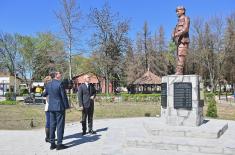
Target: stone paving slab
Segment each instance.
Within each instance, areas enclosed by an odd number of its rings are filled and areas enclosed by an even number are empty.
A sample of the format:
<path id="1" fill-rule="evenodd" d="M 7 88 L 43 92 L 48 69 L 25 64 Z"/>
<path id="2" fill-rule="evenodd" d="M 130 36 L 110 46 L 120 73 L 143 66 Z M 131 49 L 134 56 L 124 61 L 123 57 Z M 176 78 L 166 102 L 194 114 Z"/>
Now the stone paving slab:
<path id="1" fill-rule="evenodd" d="M 170 151 L 161 150 L 149 149 L 137 148 L 133 149 L 131 148 L 127 148 L 129 149 L 125 149 L 125 154 L 130 155 L 216 155 L 214 154 L 210 154 L 198 153 L 186 152 Z M 219 155 L 221 154 L 216 154 Z"/>
<path id="2" fill-rule="evenodd" d="M 223 147 L 224 151 L 220 154 L 226 154 L 235 155 L 235 121 L 217 120 L 228 124 L 228 129 L 219 139 L 211 139 L 203 142 L 203 139 L 197 139 L 192 147 L 187 147 L 185 143 L 192 143 L 191 140 L 196 138 L 190 138 L 184 139 L 184 137 L 177 137 L 182 139 L 182 146 L 181 147 L 173 145 L 175 137 L 153 136 L 146 131 L 144 124 L 150 124 L 159 121 L 157 117 L 145 117 L 143 118 L 132 118 L 110 119 L 94 120 L 94 127 L 97 131 L 97 135 L 90 135 L 82 136 L 81 131 L 81 123 L 72 123 L 66 124 L 64 140 L 63 143 L 71 147 L 67 149 L 58 151 L 49 149 L 50 144 L 44 142 L 44 129 L 39 129 L 20 131 L 0 130 L 0 155 L 72 155 L 136 155 L 150 155 L 154 154 L 165 155 L 213 155 L 213 147 L 210 151 L 207 147 L 203 148 L 205 153 L 197 152 L 197 143 L 211 143 L 215 145 L 214 148 L 219 148 Z M 141 145 L 132 146 L 128 146 L 128 144 L 131 140 L 135 140 Z M 167 141 L 171 144 L 170 146 L 164 145 Z M 158 146 L 156 142 L 161 142 Z M 220 155 L 218 151 L 216 155 Z"/>

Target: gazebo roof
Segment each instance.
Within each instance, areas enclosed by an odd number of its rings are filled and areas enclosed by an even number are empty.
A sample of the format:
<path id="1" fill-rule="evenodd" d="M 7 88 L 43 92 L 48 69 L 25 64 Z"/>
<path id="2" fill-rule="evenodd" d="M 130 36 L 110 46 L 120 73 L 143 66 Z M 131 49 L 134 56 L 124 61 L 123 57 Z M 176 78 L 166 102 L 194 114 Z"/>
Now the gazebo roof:
<path id="1" fill-rule="evenodd" d="M 146 73 L 132 83 L 136 85 L 139 84 L 137 85 L 152 84 L 161 84 L 161 78 L 158 76 L 154 74 L 150 71 L 148 70 Z"/>

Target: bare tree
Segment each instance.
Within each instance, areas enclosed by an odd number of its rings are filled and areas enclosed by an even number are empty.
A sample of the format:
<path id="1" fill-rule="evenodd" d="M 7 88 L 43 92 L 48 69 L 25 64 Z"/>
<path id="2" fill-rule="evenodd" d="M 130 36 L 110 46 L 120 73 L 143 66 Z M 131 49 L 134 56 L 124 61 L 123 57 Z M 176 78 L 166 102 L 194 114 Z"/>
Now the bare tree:
<path id="1" fill-rule="evenodd" d="M 90 14 L 89 17 L 90 21 L 94 26 L 96 30 L 93 36 L 91 44 L 94 52 L 94 55 L 96 55 L 97 65 L 97 67 L 105 77 L 106 83 L 106 93 L 109 93 L 109 84 L 110 80 L 115 81 L 115 78 L 121 75 L 121 70 L 120 65 L 123 61 L 123 54 L 126 52 L 128 39 L 127 34 L 129 29 L 129 25 L 127 20 L 124 20 L 120 18 L 118 14 L 115 14 L 111 13 L 111 9 L 107 2 L 100 10 L 96 8 L 92 9 Z"/>
<path id="2" fill-rule="evenodd" d="M 199 67 L 197 72 L 201 75 L 202 75 L 204 79 L 208 79 L 213 91 L 215 91 L 215 88 L 219 80 L 223 77 L 222 72 L 222 70 L 226 56 L 227 55 L 224 48 L 224 41 L 223 22 L 222 18 L 216 17 L 212 18 L 207 22 L 203 22 L 203 20 L 195 20 L 193 23 L 193 33 L 194 31 L 192 38 L 190 51 L 192 55 L 191 54 L 191 58 Z"/>
<path id="3" fill-rule="evenodd" d="M 66 48 L 69 52 L 69 75 L 70 81 L 72 78 L 72 68 L 71 70 L 72 53 L 74 49 L 76 38 L 76 33 L 77 35 L 80 31 L 80 29 L 78 27 L 81 17 L 81 13 L 76 3 L 76 0 L 61 0 L 61 2 L 63 9 L 55 13 L 62 27 L 65 38 L 64 37 L 65 45 Z"/>
<path id="4" fill-rule="evenodd" d="M 138 73 L 138 69 L 140 69 L 138 63 L 138 59 L 137 54 L 134 53 L 134 51 L 133 47 L 131 43 L 129 43 L 127 51 L 125 57 L 125 62 L 123 63 L 123 67 L 126 80 L 126 84 L 128 85 L 133 83 L 135 79 L 137 79 L 140 75 Z"/>
<path id="5" fill-rule="evenodd" d="M 151 65 L 150 65 L 153 70 L 154 73 L 160 76 L 167 75 L 168 70 L 167 65 L 169 61 L 168 60 L 166 56 L 167 51 L 165 41 L 165 35 L 163 25 L 162 27 L 161 25 L 155 34 L 153 39 L 150 40 L 155 40 L 150 42 L 152 42 L 151 44 L 150 59 Z"/>
<path id="6" fill-rule="evenodd" d="M 18 49 L 18 43 L 17 39 L 16 34 L 12 35 L 7 33 L 1 33 L 0 36 L 0 55 L 1 59 L 0 62 L 2 62 L 3 67 L 7 69 L 8 70 L 10 74 L 15 76 L 14 85 L 14 92 L 16 95 L 16 81 L 17 71 L 19 68 L 19 64 L 18 60 L 20 59 L 20 55 Z"/>
<path id="7" fill-rule="evenodd" d="M 234 86 L 235 80 L 235 45 L 235 13 L 232 13 L 226 20 L 225 38 L 224 40 L 225 44 L 225 58 L 223 68 L 223 72 L 225 77 L 228 82 L 232 84 L 233 82 L 233 89 L 235 88 L 235 84 Z"/>
<path id="8" fill-rule="evenodd" d="M 4 66 L 5 66 L 12 75 L 15 74 L 16 68 L 18 64 L 17 63 L 18 58 L 20 57 L 18 49 L 18 43 L 16 37 L 16 35 L 12 35 L 7 33 L 1 33 L 0 36 L 0 51 L 1 61 Z"/>
<path id="9" fill-rule="evenodd" d="M 149 63 L 150 55 L 150 48 L 149 50 L 151 43 L 151 34 L 149 30 L 147 21 L 145 21 L 144 24 L 142 31 L 137 34 L 137 43 L 136 41 L 137 47 L 137 51 L 142 55 L 143 55 L 144 64 L 143 64 L 145 68 L 145 71 L 147 71 L 147 68 L 148 70 L 150 63 L 149 65 L 150 61 Z"/>

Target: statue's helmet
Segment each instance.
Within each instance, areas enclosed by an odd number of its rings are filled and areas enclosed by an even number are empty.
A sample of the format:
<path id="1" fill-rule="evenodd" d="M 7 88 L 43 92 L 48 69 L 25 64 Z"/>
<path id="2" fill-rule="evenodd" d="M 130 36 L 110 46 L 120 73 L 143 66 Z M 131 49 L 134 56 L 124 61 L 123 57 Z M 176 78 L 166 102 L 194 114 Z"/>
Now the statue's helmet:
<path id="1" fill-rule="evenodd" d="M 184 6 L 179 6 L 176 8 L 176 12 L 178 10 L 184 10 L 185 13 L 186 10 Z"/>

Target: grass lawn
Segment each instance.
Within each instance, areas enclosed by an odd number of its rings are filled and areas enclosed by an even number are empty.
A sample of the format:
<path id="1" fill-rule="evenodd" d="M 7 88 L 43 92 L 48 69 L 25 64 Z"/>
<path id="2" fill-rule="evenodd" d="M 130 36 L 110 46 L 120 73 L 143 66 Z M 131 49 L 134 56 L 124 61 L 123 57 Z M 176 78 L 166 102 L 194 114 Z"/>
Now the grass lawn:
<path id="1" fill-rule="evenodd" d="M 18 129 L 22 130 L 27 129 L 31 129 L 32 123 L 31 119 L 32 121 L 33 119 L 33 128 L 40 128 L 44 127 L 45 121 L 44 105 L 27 105 L 18 104 L 14 105 L 0 105 L 0 129 Z M 95 105 L 95 109 L 94 118 L 97 119 L 107 118 L 130 117 L 143 117 L 146 115 L 154 116 L 159 115 L 160 111 L 160 107 L 158 104 L 154 103 L 136 103 L 138 104 L 130 103 L 110 103 L 102 104 L 96 103 Z M 81 112 L 73 108 L 66 111 L 66 122 L 77 122 L 81 120 Z"/>
<path id="2" fill-rule="evenodd" d="M 27 105 L 18 104 L 14 105 L 0 105 L 0 129 L 18 129 L 23 130 L 28 129 L 32 129 L 32 125 L 31 120 L 33 120 L 33 128 L 40 128 L 44 127 L 45 122 L 44 105 Z M 153 117 L 160 114 L 160 105 L 156 103 L 141 103 L 103 103 L 102 104 L 98 103 L 95 104 L 95 111 L 94 115 L 95 119 L 109 118 L 132 117 L 143 117 L 147 115 Z M 235 120 L 235 104 L 217 104 L 218 113 L 219 119 L 224 119 Z M 74 109 L 66 110 L 66 122 L 77 122 L 81 120 L 81 111 Z M 207 104 L 204 107 L 204 117 L 207 109 Z"/>

